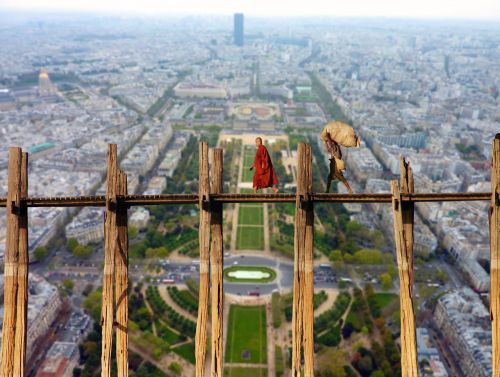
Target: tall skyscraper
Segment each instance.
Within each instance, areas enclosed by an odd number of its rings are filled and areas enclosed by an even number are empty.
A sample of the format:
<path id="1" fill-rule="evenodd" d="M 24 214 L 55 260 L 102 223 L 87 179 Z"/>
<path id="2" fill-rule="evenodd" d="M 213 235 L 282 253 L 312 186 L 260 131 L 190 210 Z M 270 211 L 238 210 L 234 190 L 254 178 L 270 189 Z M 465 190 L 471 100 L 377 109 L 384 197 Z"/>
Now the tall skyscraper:
<path id="1" fill-rule="evenodd" d="M 234 15 L 234 41 L 235 45 L 239 46 L 243 46 L 244 42 L 244 15 L 241 13 L 237 13 L 235 14 Z"/>

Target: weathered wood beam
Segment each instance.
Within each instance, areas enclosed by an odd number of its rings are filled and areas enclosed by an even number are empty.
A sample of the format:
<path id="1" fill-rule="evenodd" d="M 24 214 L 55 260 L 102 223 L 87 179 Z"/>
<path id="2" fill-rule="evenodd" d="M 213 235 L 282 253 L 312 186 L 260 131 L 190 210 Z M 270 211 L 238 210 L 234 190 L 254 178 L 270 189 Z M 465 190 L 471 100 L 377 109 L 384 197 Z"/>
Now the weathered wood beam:
<path id="1" fill-rule="evenodd" d="M 128 222 L 127 205 L 118 202 L 116 210 L 117 234 L 117 248 L 115 249 L 116 277 L 115 297 L 116 303 L 116 356 L 118 377 L 127 377 L 129 372 L 128 363 L 128 264 Z M 121 169 L 118 174 L 118 188 L 117 193 L 120 195 L 127 195 L 127 176 Z"/>
<path id="2" fill-rule="evenodd" d="M 401 361 L 402 377 L 414 377 L 418 376 L 418 370 L 416 344 L 416 334 L 414 310 L 412 298 L 413 274 L 413 229 L 414 207 L 413 203 L 403 203 L 401 199 L 401 194 L 397 181 L 391 181 L 391 189 L 393 197 L 393 213 L 396 251 L 400 283 L 401 342 Z M 401 185 L 403 190 L 408 192 L 414 190 L 412 171 L 409 165 L 402 158 L 401 163 Z"/>
<path id="3" fill-rule="evenodd" d="M 413 292 L 413 254 L 414 232 L 414 221 L 415 203 L 408 201 L 402 201 L 402 216 L 407 254 L 408 266 L 409 266 L 410 292 Z M 413 172 L 410 163 L 406 161 L 402 155 L 400 158 L 400 186 L 401 188 L 400 193 L 409 195 L 414 193 L 414 187 Z"/>
<path id="4" fill-rule="evenodd" d="M 14 363 L 14 376 L 19 376 L 24 377 L 26 374 L 26 348 L 27 326 L 28 285 L 29 261 L 28 238 L 28 209 L 26 205 L 21 204 L 19 215 L 19 255 L 18 278 L 17 302 L 15 340 Z M 21 170 L 21 198 L 26 199 L 28 195 L 28 153 L 22 153 Z"/>
<path id="5" fill-rule="evenodd" d="M 306 194 L 305 199 L 302 203 L 302 211 L 305 211 L 305 226 L 304 253 L 304 272 L 305 276 L 304 287 L 304 307 L 303 331 L 304 373 L 304 377 L 314 377 L 314 307 L 313 303 L 314 293 L 314 267 L 313 262 L 314 254 L 313 249 L 314 227 L 314 213 L 313 202 L 309 200 L 312 189 L 312 150 L 310 145 L 306 143 L 305 154 L 305 167 L 304 176 Z"/>
<path id="6" fill-rule="evenodd" d="M 210 210 L 208 201 L 210 192 L 208 152 L 208 146 L 207 142 L 199 142 L 199 196 L 199 242 L 200 264 L 199 301 L 195 343 L 196 377 L 203 377 L 205 369 L 209 304 L 210 278 Z"/>
<path id="7" fill-rule="evenodd" d="M 301 356 L 303 333 L 304 305 L 305 258 L 304 251 L 306 235 L 306 219 L 307 215 L 303 203 L 306 198 L 307 192 L 307 147 L 305 143 L 301 142 L 298 146 L 297 181 L 297 187 L 295 203 L 295 221 L 294 244 L 294 277 L 293 296 L 292 319 L 292 377 L 301 377 Z"/>
<path id="8" fill-rule="evenodd" d="M 215 203 L 212 205 L 211 218 L 211 234 L 212 236 L 211 247 L 211 328 L 212 332 L 211 341 L 212 346 L 211 351 L 211 377 L 223 377 L 223 274 L 223 231 L 222 227 L 223 215 L 223 208 L 221 203 Z M 220 147 L 213 150 L 211 193 L 221 193 L 223 189 L 223 151 Z"/>
<path id="9" fill-rule="evenodd" d="M 500 134 L 496 134 L 492 147 L 492 161 L 491 182 L 492 190 L 490 210 L 489 214 L 490 224 L 490 316 L 492 324 L 492 376 L 496 377 L 500 376 L 500 285 Z"/>
<path id="10" fill-rule="evenodd" d="M 25 200 L 27 207 L 106 207 L 106 197 L 102 195 L 96 196 L 33 197 L 29 197 Z M 199 204 L 198 194 L 162 194 L 160 195 L 128 195 L 122 198 L 117 198 L 130 206 L 161 205 Z M 424 193 L 402 194 L 401 201 L 420 202 L 446 202 L 469 201 L 490 201 L 492 192 L 460 192 L 458 193 Z M 295 202 L 296 195 L 291 193 L 267 194 L 239 194 L 224 193 L 209 196 L 211 201 L 221 203 L 291 203 Z M 359 194 L 311 193 L 311 200 L 315 202 L 346 203 L 391 203 L 392 197 L 391 193 L 371 194 Z M 0 207 L 6 207 L 7 198 L 0 198 Z"/>
<path id="11" fill-rule="evenodd" d="M 107 179 L 106 208 L 104 230 L 104 266 L 102 296 L 102 308 L 101 315 L 102 337 L 101 372 L 101 377 L 110 377 L 111 369 L 111 355 L 113 339 L 114 307 L 114 292 L 115 254 L 117 247 L 118 236 L 117 221 L 117 212 L 118 174 L 117 149 L 116 144 L 110 144 L 108 148 L 108 174 Z"/>
<path id="12" fill-rule="evenodd" d="M 22 164 L 22 152 L 20 148 L 13 147 L 9 149 L 8 184 L 6 221 L 7 225 L 4 270 L 4 313 L 2 333 L 2 357 L 0 370 L 2 377 L 13 377 L 16 327 L 17 292 L 18 288 L 18 274 L 20 227 L 20 213 L 22 190 L 21 168 Z"/>

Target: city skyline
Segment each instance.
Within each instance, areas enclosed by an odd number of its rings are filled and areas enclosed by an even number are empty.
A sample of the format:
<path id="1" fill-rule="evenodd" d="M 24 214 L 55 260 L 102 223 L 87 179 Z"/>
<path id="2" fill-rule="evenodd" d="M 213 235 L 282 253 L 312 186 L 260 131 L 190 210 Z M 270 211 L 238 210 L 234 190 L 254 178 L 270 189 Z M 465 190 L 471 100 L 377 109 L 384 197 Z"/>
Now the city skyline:
<path id="1" fill-rule="evenodd" d="M 0 8 L 19 11 L 54 12 L 66 11 L 122 14 L 165 15 L 230 15 L 234 13 L 244 13 L 250 16 L 294 17 L 299 16 L 377 17 L 392 18 L 441 19 L 500 20 L 500 2 L 492 0 L 480 0 L 473 3 L 466 1 L 448 1 L 434 2 L 430 0 L 425 0 L 417 2 L 402 2 L 394 0 L 384 0 L 376 3 L 365 0 L 357 0 L 349 2 L 331 2 L 325 3 L 319 0 L 313 0 L 305 3 L 293 3 L 281 1 L 275 1 L 271 3 L 260 0 L 255 1 L 250 4 L 241 0 L 229 3 L 221 0 L 212 1 L 208 7 L 206 2 L 198 0 L 189 0 L 181 3 L 175 2 L 163 2 L 156 0 L 147 0 L 139 4 L 130 0 L 119 2 L 115 0 L 104 3 L 94 0 L 83 2 L 68 2 L 61 0 L 45 0 L 41 1 L 25 0 L 5 0 L 0 6 Z"/>
<path id="2" fill-rule="evenodd" d="M 2 17 L 0 67 L 0 172 L 0 199 L 12 195 L 12 165 L 7 146 L 17 146 L 30 155 L 26 175 L 30 198 L 54 198 L 79 196 L 101 198 L 110 188 L 108 161 L 115 161 L 126 176 L 126 192 L 131 195 L 198 194 L 207 167 L 211 178 L 222 176 L 224 193 L 241 195 L 252 191 L 256 136 L 262 137 L 279 179 L 279 192 L 293 196 L 301 182 L 303 141 L 311 147 L 312 192 L 324 192 L 330 163 L 320 131 L 333 119 L 351 124 L 362 141 L 360 148 L 341 147 L 346 177 L 355 193 L 391 195 L 391 181 L 401 182 L 401 156 L 410 162 L 415 192 L 474 198 L 467 202 L 426 202 L 415 205 L 413 238 L 413 296 L 418 367 L 422 376 L 490 376 L 494 358 L 490 343 L 496 327 L 489 322 L 488 293 L 495 296 L 495 269 L 490 267 L 489 209 L 492 172 L 491 160 L 500 146 L 497 140 L 492 154 L 492 141 L 500 128 L 500 40 L 497 25 L 476 22 L 401 21 L 318 18 L 264 19 L 245 15 L 245 42 L 241 48 L 234 43 L 234 12 L 225 16 L 153 17 L 90 16 L 86 14 L 47 16 L 15 24 L 7 12 Z M 312 259 L 313 305 L 314 375 L 318 377 L 376 376 L 395 377 L 401 375 L 401 357 L 410 354 L 396 345 L 413 326 L 401 324 L 406 316 L 399 308 L 410 288 L 397 272 L 402 265 L 398 212 L 403 208 L 387 201 L 372 203 L 317 203 L 306 208 L 314 218 L 314 238 L 305 237 L 316 257 Z M 102 292 L 109 292 L 110 250 L 107 207 L 87 207 L 78 212 L 66 207 L 35 207 L 29 199 L 28 235 L 18 253 L 29 251 L 28 318 L 27 369 L 37 377 L 57 364 L 71 375 L 90 376 L 99 374 L 102 341 L 101 312 Z M 293 349 L 293 302 L 298 236 L 295 204 L 263 202 L 225 203 L 222 214 L 221 264 L 211 257 L 212 271 L 223 271 L 223 328 L 222 347 L 225 377 L 291 377 L 289 349 Z M 129 327 L 130 377 L 194 376 L 196 365 L 196 329 L 207 328 L 198 317 L 198 307 L 204 308 L 205 241 L 199 237 L 205 229 L 196 205 L 133 205 L 128 213 L 129 317 Z M 0 265 L 16 251 L 5 244 L 17 212 L 0 208 Z M 12 281 L 0 274 L 0 291 L 11 292 Z M 8 302 L 0 309 L 7 321 L 13 308 Z M 222 162 L 216 163 L 212 148 L 222 148 Z M 116 144 L 117 158 L 107 155 L 108 144 Z M 346 193 L 342 183 L 332 191 Z"/>

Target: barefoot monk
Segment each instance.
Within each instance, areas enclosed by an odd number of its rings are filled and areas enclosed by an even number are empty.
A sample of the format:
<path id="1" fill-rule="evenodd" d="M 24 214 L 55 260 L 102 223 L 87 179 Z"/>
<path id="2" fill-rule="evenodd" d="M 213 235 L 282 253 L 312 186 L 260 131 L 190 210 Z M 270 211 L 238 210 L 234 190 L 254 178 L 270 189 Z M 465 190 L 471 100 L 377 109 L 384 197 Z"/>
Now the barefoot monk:
<path id="1" fill-rule="evenodd" d="M 274 169 L 272 163 L 271 159 L 266 147 L 262 144 L 262 138 L 257 137 L 255 141 L 257 149 L 253 165 L 250 168 L 252 171 L 255 167 L 255 171 L 253 179 L 253 187 L 254 193 L 261 189 L 272 187 L 275 193 L 277 193 L 279 189 L 275 186 L 279 183 Z"/>

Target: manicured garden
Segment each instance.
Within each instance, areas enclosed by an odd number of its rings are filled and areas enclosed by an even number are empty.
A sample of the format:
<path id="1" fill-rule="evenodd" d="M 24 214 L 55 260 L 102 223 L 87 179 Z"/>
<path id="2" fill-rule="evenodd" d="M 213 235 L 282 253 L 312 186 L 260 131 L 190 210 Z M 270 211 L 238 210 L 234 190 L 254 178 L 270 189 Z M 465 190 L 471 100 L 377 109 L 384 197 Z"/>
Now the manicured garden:
<path id="1" fill-rule="evenodd" d="M 176 286 L 172 286 L 167 288 L 169 294 L 173 301 L 182 308 L 195 316 L 197 315 L 198 309 L 198 298 L 193 295 L 189 290 L 179 290 Z"/>
<path id="2" fill-rule="evenodd" d="M 177 312 L 163 300 L 156 286 L 149 286 L 146 291 L 146 297 L 148 302 L 156 315 L 182 334 L 186 334 L 187 336 L 194 337 L 196 330 L 196 323 L 186 318 Z"/>
<path id="3" fill-rule="evenodd" d="M 224 377 L 266 377 L 268 376 L 267 369 L 261 368 L 224 368 Z"/>
<path id="4" fill-rule="evenodd" d="M 251 306 L 231 305 L 229 312 L 228 325 L 228 330 L 225 357 L 225 362 L 242 363 L 255 363 L 260 364 L 267 363 L 267 350 L 266 313 L 265 306 Z M 242 376 L 242 374 L 231 374 L 231 376 Z"/>
<path id="5" fill-rule="evenodd" d="M 237 233 L 237 238 L 236 245 L 237 249 L 242 250 L 250 249 L 253 250 L 262 250 L 264 247 L 264 230 L 263 226 L 238 226 Z"/>
<path id="6" fill-rule="evenodd" d="M 262 226 L 264 222 L 263 209 L 262 204 L 255 204 L 251 205 L 240 205 L 239 212 L 238 221 L 238 225 L 258 225 Z"/>

